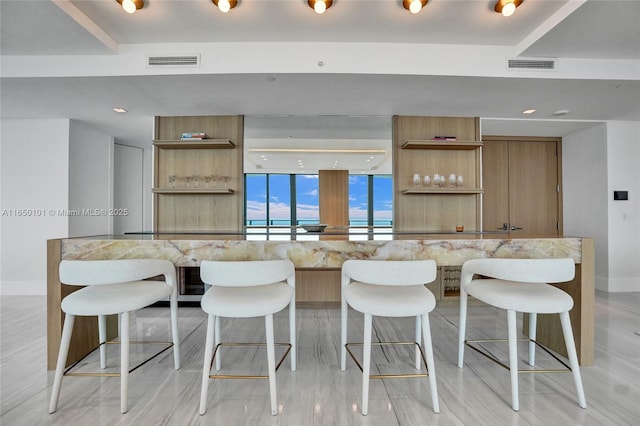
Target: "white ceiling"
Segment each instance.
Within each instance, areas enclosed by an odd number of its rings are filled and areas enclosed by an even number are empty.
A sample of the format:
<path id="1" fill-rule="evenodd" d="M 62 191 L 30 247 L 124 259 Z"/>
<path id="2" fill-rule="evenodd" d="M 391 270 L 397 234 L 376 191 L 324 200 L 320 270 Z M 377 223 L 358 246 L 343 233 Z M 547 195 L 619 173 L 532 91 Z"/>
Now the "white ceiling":
<path id="1" fill-rule="evenodd" d="M 391 115 L 481 116 L 483 134 L 561 136 L 606 120 L 640 120 L 640 1 L 596 0 L 525 0 L 512 17 L 506 19 L 493 11 L 495 0 L 431 0 L 417 16 L 403 9 L 401 0 L 336 0 L 323 16 L 316 15 L 303 0 L 241 0 L 229 14 L 221 14 L 209 0 L 145 0 L 145 8 L 132 15 L 125 14 L 115 0 L 0 0 L 1 118 L 68 118 L 81 121 L 114 136 L 119 143 L 148 147 L 152 138 L 154 115 L 210 115 L 241 114 L 260 127 L 246 129 L 247 140 L 264 139 L 318 143 L 323 140 L 376 139 L 389 137 Z M 147 55 L 198 54 L 201 60 L 198 68 L 146 68 Z M 506 70 L 505 59 L 515 57 L 556 58 L 557 70 Z M 301 116 L 307 121 L 338 132 L 294 135 L 282 117 Z M 365 125 L 339 116 L 370 118 Z M 279 116 L 278 124 L 272 129 L 266 116 Z M 124 114 L 113 113 L 113 106 L 124 106 L 129 112 Z M 535 107 L 536 113 L 523 117 L 522 110 Z M 552 114 L 559 110 L 570 110 L 560 118 Z M 317 117 L 335 117 L 335 123 Z"/>

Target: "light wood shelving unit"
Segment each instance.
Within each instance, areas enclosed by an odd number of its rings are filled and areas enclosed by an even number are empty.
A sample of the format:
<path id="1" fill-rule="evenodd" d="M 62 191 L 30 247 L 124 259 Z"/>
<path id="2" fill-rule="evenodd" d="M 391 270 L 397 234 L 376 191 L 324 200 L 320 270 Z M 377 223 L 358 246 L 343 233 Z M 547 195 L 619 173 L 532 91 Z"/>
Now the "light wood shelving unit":
<path id="1" fill-rule="evenodd" d="M 455 225 L 464 225 L 465 231 L 474 233 L 481 230 L 481 196 L 484 191 L 481 185 L 481 155 L 483 143 L 480 139 L 478 118 L 454 117 L 430 117 L 396 116 L 393 118 L 394 166 L 394 226 L 396 231 L 410 231 L 418 229 L 426 231 L 455 233 Z M 447 176 L 454 174 L 463 176 L 463 184 L 459 186 L 434 186 L 414 185 L 413 174 L 434 176 L 435 173 Z M 439 135 L 453 135 L 457 140 L 432 140 Z"/>
<path id="2" fill-rule="evenodd" d="M 227 230 L 232 231 L 242 230 L 244 184 L 243 179 L 243 116 L 181 116 L 179 117 L 156 117 L 154 146 L 154 182 L 152 191 L 154 198 L 154 231 L 158 232 Z M 183 132 L 203 132 L 207 134 L 208 139 L 198 140 L 179 140 Z M 194 181 L 187 185 L 186 180 L 187 176 L 198 176 L 197 183 Z M 169 185 L 169 175 L 177 176 L 174 185 Z M 215 183 L 213 178 L 205 180 L 205 176 L 216 176 Z"/>

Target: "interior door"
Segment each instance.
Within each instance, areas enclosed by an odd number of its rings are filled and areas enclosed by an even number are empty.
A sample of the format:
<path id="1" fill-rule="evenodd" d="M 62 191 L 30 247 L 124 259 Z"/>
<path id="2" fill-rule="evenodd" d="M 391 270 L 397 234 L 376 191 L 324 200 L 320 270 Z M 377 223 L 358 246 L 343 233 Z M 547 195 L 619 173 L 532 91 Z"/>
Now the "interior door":
<path id="1" fill-rule="evenodd" d="M 556 236 L 561 234 L 562 229 L 560 215 L 561 209 L 559 179 L 560 174 L 558 155 L 560 140 L 539 139 L 525 140 L 509 140 L 487 141 L 483 150 L 483 182 L 485 189 L 485 198 L 483 204 L 483 223 L 485 231 L 507 228 L 514 237 L 535 236 Z"/>
<path id="2" fill-rule="evenodd" d="M 139 232 L 143 230 L 143 149 L 119 144 L 114 144 L 114 204 L 115 212 L 113 225 L 114 233 L 119 234 L 126 232 Z"/>
<path id="3" fill-rule="evenodd" d="M 483 230 L 488 232 L 497 230 L 508 229 L 509 223 L 509 142 L 507 141 L 495 140 L 497 141 L 485 141 L 482 156 L 483 160 L 482 165 L 484 194 L 483 195 Z"/>

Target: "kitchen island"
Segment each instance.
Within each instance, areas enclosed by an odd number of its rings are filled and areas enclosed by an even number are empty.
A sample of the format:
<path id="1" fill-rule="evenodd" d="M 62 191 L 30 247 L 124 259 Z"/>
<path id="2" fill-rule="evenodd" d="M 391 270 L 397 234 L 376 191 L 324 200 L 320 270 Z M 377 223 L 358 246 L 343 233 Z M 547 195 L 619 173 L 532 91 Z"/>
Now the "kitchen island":
<path id="1" fill-rule="evenodd" d="M 307 233 L 288 228 L 266 232 L 262 231 L 194 233 L 137 233 L 48 240 L 48 369 L 54 369 L 62 327 L 63 315 L 59 307 L 63 297 L 75 289 L 61 284 L 58 277 L 58 263 L 64 259 L 96 260 L 101 259 L 150 258 L 168 259 L 178 267 L 198 267 L 202 260 L 264 260 L 289 258 L 296 267 L 296 296 L 302 306 L 336 306 L 340 299 L 340 267 L 346 259 L 402 260 L 435 259 L 439 268 L 459 267 L 467 260 L 475 258 L 535 258 L 568 257 L 573 259 L 576 265 L 576 276 L 573 281 L 558 285 L 573 296 L 575 304 L 571 316 L 579 359 L 582 365 L 591 365 L 594 361 L 594 255 L 593 242 L 590 238 L 570 237 L 540 238 L 513 238 L 501 233 L 458 233 L 446 234 L 411 232 L 374 232 L 369 229 L 336 229 L 321 233 Z M 92 318 L 78 318 L 75 331 L 69 356 L 69 364 L 97 344 L 96 321 Z M 560 353 L 564 353 L 562 336 L 558 320 L 552 316 L 541 316 L 538 321 L 538 340 Z M 441 304 L 456 302 L 456 297 L 446 297 L 441 285 L 436 296 Z"/>

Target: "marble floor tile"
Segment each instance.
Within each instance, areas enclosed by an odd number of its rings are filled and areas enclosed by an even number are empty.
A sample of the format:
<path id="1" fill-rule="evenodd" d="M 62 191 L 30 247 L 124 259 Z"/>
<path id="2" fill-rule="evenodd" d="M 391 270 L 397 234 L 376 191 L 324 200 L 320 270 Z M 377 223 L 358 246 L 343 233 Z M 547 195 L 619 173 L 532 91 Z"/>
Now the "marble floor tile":
<path id="1" fill-rule="evenodd" d="M 440 303 L 430 315 L 441 413 L 434 414 L 427 378 L 371 380 L 368 416 L 361 416 L 361 373 L 351 359 L 347 359 L 347 372 L 339 368 L 340 309 L 298 309 L 298 369 L 292 373 L 288 358 L 277 372 L 279 415 L 270 416 L 268 380 L 211 380 L 206 415 L 200 417 L 198 409 L 207 316 L 199 308 L 181 307 L 179 313 L 182 367 L 174 371 L 171 349 L 132 373 L 129 382 L 129 413 L 120 414 L 119 378 L 64 378 L 58 411 L 52 415 L 47 412 L 54 372 L 46 370 L 46 298 L 42 296 L 4 296 L 0 298 L 0 424 L 5 425 L 263 425 L 503 425 L 640 425 L 640 336 L 634 333 L 640 329 L 640 293 L 617 294 L 596 292 L 596 365 L 581 368 L 588 406 L 586 410 L 578 407 L 571 376 L 567 374 L 532 374 L 520 376 L 520 412 L 511 411 L 509 372 L 470 350 L 466 351 L 464 369 L 456 367 L 458 308 L 455 303 Z M 506 315 L 498 309 L 478 305 L 469 309 L 468 338 L 487 338 L 506 335 Z M 169 328 L 168 308 L 154 307 L 138 311 L 132 324 L 132 339 L 168 340 Z M 267 365 L 264 347 L 223 350 L 223 372 L 264 374 Z M 406 348 L 384 347 L 372 351 L 373 369 L 385 372 L 414 372 L 412 352 Z M 222 340 L 259 341 L 264 339 L 264 320 L 259 319 L 224 319 Z M 374 340 L 411 340 L 413 336 L 413 319 L 374 318 Z M 349 341 L 362 340 L 362 315 L 350 310 Z M 288 337 L 288 315 L 285 310 L 275 317 L 276 341 L 286 341 Z M 110 365 L 117 369 L 119 355 L 116 347 L 109 355 Z M 491 351 L 501 358 L 508 357 L 506 347 L 491 347 Z M 95 354 L 81 368 L 97 368 L 98 358 Z M 539 352 L 538 365 L 554 362 L 546 355 Z M 132 359 L 145 356 L 146 352 L 136 348 L 132 353 Z"/>

